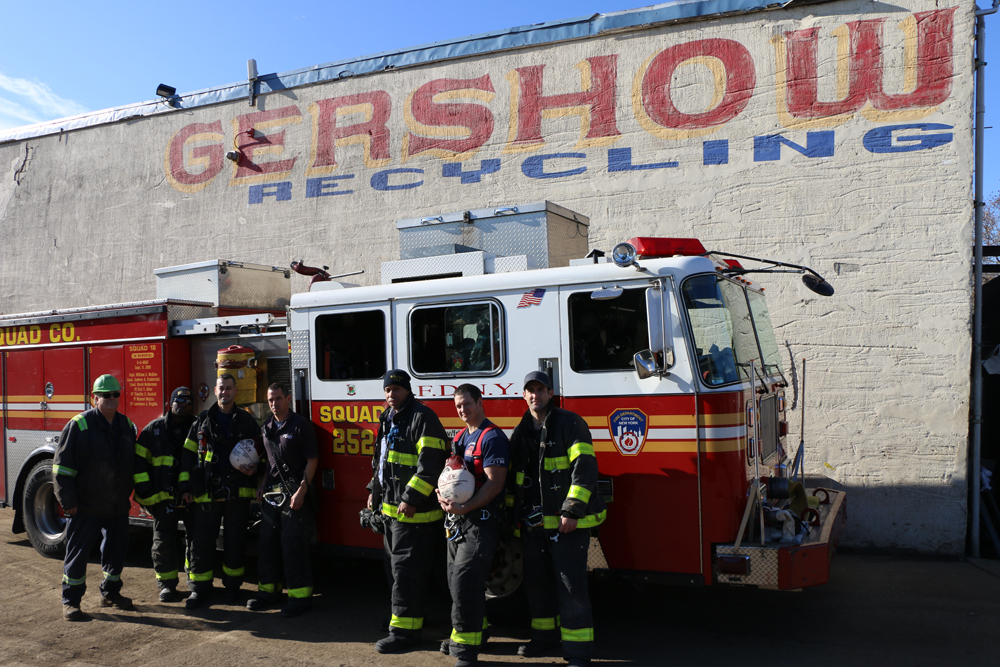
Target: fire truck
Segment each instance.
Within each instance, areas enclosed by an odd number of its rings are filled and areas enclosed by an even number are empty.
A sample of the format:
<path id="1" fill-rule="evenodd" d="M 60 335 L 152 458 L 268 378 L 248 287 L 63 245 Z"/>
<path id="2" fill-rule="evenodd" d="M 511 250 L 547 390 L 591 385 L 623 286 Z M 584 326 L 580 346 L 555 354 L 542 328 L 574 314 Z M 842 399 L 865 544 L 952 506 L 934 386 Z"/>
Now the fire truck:
<path id="1" fill-rule="evenodd" d="M 314 276 L 308 291 L 291 295 L 289 269 L 218 260 L 156 270 L 156 300 L 0 317 L 3 389 L 3 456 L 0 460 L 0 504 L 15 509 L 14 532 L 25 531 L 37 550 L 52 557 L 62 552 L 65 521 L 52 491 L 51 460 L 66 420 L 86 408 L 92 379 L 111 372 L 123 386 L 122 410 L 140 427 L 160 414 L 173 387 L 192 387 L 198 411 L 211 405 L 215 376 L 226 371 L 239 375 L 237 404 L 266 420 L 265 388 L 276 380 L 291 387 L 296 411 L 312 418 L 319 442 L 317 544 L 320 549 L 362 556 L 379 553 L 381 538 L 359 524 L 359 512 L 366 504 L 376 432 L 385 405 L 381 377 L 392 367 L 410 372 L 414 395 L 433 409 L 452 434 L 462 427 L 451 397 L 458 384 L 471 383 L 482 389 L 487 417 L 509 434 L 525 412 L 521 381 L 530 370 L 549 373 L 559 405 L 582 416 L 590 428 L 600 473 L 598 490 L 608 503 L 607 520 L 592 534 L 589 562 L 596 575 L 634 581 L 706 585 L 722 583 L 793 590 L 824 583 L 846 518 L 846 496 L 839 490 L 804 487 L 803 439 L 797 449 L 788 443 L 788 384 L 763 287 L 747 277 L 759 273 L 800 273 L 805 287 L 828 297 L 834 289 L 810 268 L 707 250 L 697 239 L 634 238 L 606 252 L 588 247 L 589 219 L 550 202 L 398 220 L 400 259 L 381 264 L 381 285 L 356 286 L 296 262 L 296 271 Z M 514 539 L 500 548 L 488 590 L 500 598 L 518 590 L 521 568 L 519 545 Z M 149 523 L 141 507 L 133 506 L 133 522 Z"/>

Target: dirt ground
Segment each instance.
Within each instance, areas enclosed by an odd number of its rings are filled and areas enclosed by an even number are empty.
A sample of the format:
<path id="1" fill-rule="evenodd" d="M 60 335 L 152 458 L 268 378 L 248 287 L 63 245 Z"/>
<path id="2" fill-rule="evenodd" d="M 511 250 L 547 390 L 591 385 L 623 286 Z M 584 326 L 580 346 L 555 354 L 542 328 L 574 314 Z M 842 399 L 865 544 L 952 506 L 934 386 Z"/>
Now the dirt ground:
<path id="1" fill-rule="evenodd" d="M 717 587 L 702 589 L 648 587 L 641 590 L 601 580 L 592 585 L 597 641 L 597 664 L 644 665 L 738 664 L 772 666 L 776 664 L 905 666 L 996 664 L 1000 642 L 1000 564 L 996 561 L 947 561 L 880 555 L 838 553 L 830 584 L 796 593 Z M 84 598 L 82 608 L 89 616 L 86 622 L 72 623 L 62 620 L 60 599 L 61 561 L 41 557 L 23 536 L 10 533 L 13 510 L 0 509 L 0 667 L 171 666 L 249 667 L 286 665 L 451 667 L 455 660 L 437 652 L 438 643 L 450 633 L 447 599 L 438 596 L 429 609 L 422 650 L 394 656 L 377 655 L 372 644 L 383 635 L 378 626 L 388 615 L 388 592 L 379 562 L 316 557 L 316 605 L 310 612 L 295 619 L 282 619 L 276 612 L 252 613 L 242 606 L 255 588 L 245 583 L 241 605 L 223 605 L 220 599 L 209 608 L 187 613 L 182 603 L 160 604 L 149 558 L 150 537 L 147 530 L 133 534 L 122 592 L 134 599 L 136 611 L 99 610 L 96 584 Z M 495 628 L 480 662 L 493 665 L 566 664 L 557 658 L 521 659 L 515 649 L 528 636 L 525 629 Z M 91 582 L 99 581 L 99 566 L 93 561 L 88 570 Z"/>

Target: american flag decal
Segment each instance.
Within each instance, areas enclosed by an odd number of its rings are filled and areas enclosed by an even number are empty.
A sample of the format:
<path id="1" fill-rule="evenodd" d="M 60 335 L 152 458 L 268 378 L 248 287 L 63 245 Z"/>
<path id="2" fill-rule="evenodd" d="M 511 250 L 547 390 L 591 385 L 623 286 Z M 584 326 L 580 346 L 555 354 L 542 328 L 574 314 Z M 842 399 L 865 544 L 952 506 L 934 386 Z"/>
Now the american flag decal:
<path id="1" fill-rule="evenodd" d="M 520 308 L 527 307 L 533 305 L 540 305 L 541 302 L 546 290 L 542 288 L 537 289 L 526 292 L 522 297 L 517 307 Z"/>

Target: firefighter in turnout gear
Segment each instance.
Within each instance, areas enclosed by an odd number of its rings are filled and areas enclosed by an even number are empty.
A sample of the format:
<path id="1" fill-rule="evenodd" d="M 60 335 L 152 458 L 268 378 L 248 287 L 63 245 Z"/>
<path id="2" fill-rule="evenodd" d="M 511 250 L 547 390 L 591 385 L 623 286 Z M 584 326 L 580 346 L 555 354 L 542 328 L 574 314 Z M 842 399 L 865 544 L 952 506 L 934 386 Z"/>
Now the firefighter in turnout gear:
<path id="1" fill-rule="evenodd" d="M 247 601 L 247 609 L 259 611 L 279 602 L 282 580 L 287 584 L 288 600 L 280 615 L 286 617 L 295 617 L 310 607 L 313 588 L 310 547 L 315 521 L 315 509 L 310 497 L 310 486 L 318 465 L 318 450 L 313 424 L 290 409 L 291 397 L 288 390 L 279 383 L 268 386 L 267 397 L 273 416 L 262 428 L 268 464 L 258 493 L 262 515 L 258 544 L 258 562 L 259 582 L 257 596 Z"/>
<path id="2" fill-rule="evenodd" d="M 410 388 L 410 377 L 404 371 L 393 369 L 385 374 L 383 384 L 388 410 L 382 414 L 373 457 L 374 476 L 368 487 L 371 492 L 369 506 L 376 510 L 376 502 L 389 521 L 383 539 L 393 578 L 391 600 L 390 635 L 376 642 L 376 650 L 381 653 L 393 653 L 408 650 L 419 643 L 423 623 L 428 582 L 442 535 L 444 514 L 433 492 L 447 456 L 446 432 L 433 411 L 415 399 Z"/>
<path id="3" fill-rule="evenodd" d="M 92 395 L 95 407 L 72 418 L 62 430 L 52 466 L 55 494 L 68 520 L 62 592 L 64 618 L 73 621 L 81 620 L 84 616 L 80 608 L 81 600 L 85 592 L 87 561 L 99 539 L 103 580 L 100 585 L 101 606 L 129 610 L 134 609 L 131 600 L 121 595 L 121 576 L 128 547 L 130 496 L 133 489 L 133 472 L 136 444 L 136 428 L 127 417 L 117 411 L 122 388 L 115 376 L 104 374 L 93 383 Z"/>
<path id="4" fill-rule="evenodd" d="M 236 603 L 243 580 L 247 530 L 251 500 L 256 497 L 256 466 L 235 469 L 228 460 L 235 444 L 244 439 L 260 440 L 260 427 L 249 413 L 235 406 L 236 386 L 234 377 L 226 372 L 218 377 L 215 389 L 217 403 L 202 413 L 191 427 L 182 452 L 181 474 L 187 476 L 180 483 L 184 501 L 195 503 L 188 578 L 188 585 L 191 592 L 185 604 L 189 610 L 203 605 L 212 592 L 217 541 L 221 524 L 223 528 L 223 580 L 226 604 Z"/>
<path id="5" fill-rule="evenodd" d="M 161 602 L 168 602 L 176 600 L 179 580 L 178 541 L 184 538 L 186 559 L 190 559 L 190 537 L 193 531 L 190 510 L 180 499 L 180 458 L 188 432 L 193 421 L 193 395 L 188 387 L 178 387 L 172 392 L 166 413 L 148 424 L 140 433 L 136 447 L 135 474 L 135 500 L 153 516 L 152 560 Z M 178 528 L 180 521 L 186 526 L 183 537 Z"/>
<path id="6" fill-rule="evenodd" d="M 552 405 L 552 381 L 544 372 L 534 371 L 525 376 L 523 393 L 528 409 L 512 435 L 512 448 L 524 447 L 528 458 L 524 488 L 524 518 L 521 523 L 524 558 L 524 583 L 532 619 L 532 637 L 529 643 L 519 647 L 518 654 L 524 657 L 534 657 L 555 649 L 562 639 L 562 651 L 569 664 L 578 667 L 588 665 L 592 656 L 594 632 L 587 582 L 587 561 L 591 532 L 606 516 L 605 504 L 596 491 L 598 470 L 589 427 L 579 415 Z"/>
<path id="7" fill-rule="evenodd" d="M 452 632 L 449 640 L 442 644 L 441 651 L 457 658 L 456 667 L 476 667 L 487 623 L 485 611 L 485 587 L 501 535 L 501 523 L 504 512 L 504 493 L 509 464 L 509 444 L 506 435 L 485 417 L 480 388 L 470 384 L 463 384 L 454 391 L 455 410 L 467 426 L 454 437 L 453 452 L 464 458 L 466 467 L 476 478 L 475 493 L 466 503 L 452 503 L 438 494 L 438 500 L 443 510 L 450 515 L 448 523 L 448 578 L 452 601 Z"/>

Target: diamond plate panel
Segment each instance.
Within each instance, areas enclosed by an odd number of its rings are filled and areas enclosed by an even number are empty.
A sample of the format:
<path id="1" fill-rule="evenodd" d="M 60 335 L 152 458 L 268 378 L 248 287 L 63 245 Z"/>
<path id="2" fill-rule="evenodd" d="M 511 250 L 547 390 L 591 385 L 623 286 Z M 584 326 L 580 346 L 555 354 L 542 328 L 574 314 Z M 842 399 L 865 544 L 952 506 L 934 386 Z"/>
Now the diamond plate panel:
<path id="1" fill-rule="evenodd" d="M 303 331 L 295 331 L 291 332 L 290 342 L 291 348 L 291 367 L 294 369 L 308 369 L 310 366 L 309 335 L 309 330 Z"/>
<path id="2" fill-rule="evenodd" d="M 416 277 L 427 277 L 437 275 L 458 274 L 464 276 L 483 275 L 485 271 L 485 252 L 470 252 L 458 254 L 409 259 L 382 263 L 381 274 L 381 283 L 385 284 Z"/>
<path id="3" fill-rule="evenodd" d="M 778 586 L 778 549 L 765 547 L 750 547 L 742 546 L 738 549 L 731 546 L 716 546 L 716 553 L 720 555 L 741 555 L 750 557 L 749 574 L 745 576 L 737 575 L 717 574 L 717 580 L 721 583 L 727 583 L 741 585 L 772 586 Z"/>
<path id="4" fill-rule="evenodd" d="M 591 537 L 588 553 L 588 561 L 587 566 L 589 571 L 596 569 L 610 569 L 608 564 L 598 537 Z"/>
<path id="5" fill-rule="evenodd" d="M 285 310 L 289 303 L 291 292 L 290 274 L 288 270 L 275 267 L 215 260 L 206 262 L 163 268 L 155 270 L 158 299 L 169 298 L 203 301 L 219 306 L 244 309 Z"/>
<path id="6" fill-rule="evenodd" d="M 24 462 L 33 451 L 44 447 L 54 452 L 60 431 L 52 431 L 18 430 L 6 430 L 4 437 L 7 451 L 6 484 L 7 502 L 12 504 L 14 500 L 13 496 L 18 475 L 22 471 Z M 15 438 L 15 442 L 10 442 L 11 437 Z"/>

